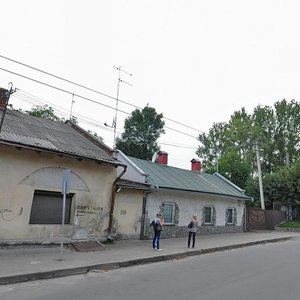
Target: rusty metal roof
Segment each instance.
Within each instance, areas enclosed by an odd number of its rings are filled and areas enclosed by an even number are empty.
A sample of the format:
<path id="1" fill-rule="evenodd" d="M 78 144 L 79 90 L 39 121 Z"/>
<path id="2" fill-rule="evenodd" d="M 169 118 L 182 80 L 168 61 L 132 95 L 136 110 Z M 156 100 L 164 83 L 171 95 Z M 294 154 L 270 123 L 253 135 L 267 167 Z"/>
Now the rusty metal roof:
<path id="1" fill-rule="evenodd" d="M 160 188 L 196 192 L 234 197 L 246 200 L 252 200 L 252 198 L 246 196 L 242 190 L 218 173 L 213 174 L 209 174 L 201 172 L 198 173 L 193 171 L 160 164 L 150 161 L 129 157 L 135 165 L 136 165 L 148 175 L 147 179 L 151 185 L 155 185 Z"/>
<path id="2" fill-rule="evenodd" d="M 80 158 L 85 158 L 117 165 L 123 165 L 119 161 L 113 158 L 111 153 L 107 149 L 109 148 L 103 144 L 103 148 L 98 145 L 102 142 L 92 142 L 93 136 L 89 139 L 82 134 L 71 125 L 67 123 L 58 122 L 42 118 L 35 117 L 15 110 L 8 109 L 6 112 L 2 128 L 0 134 L 0 144 L 7 144 L 44 151 L 56 152 L 62 154 L 73 156 Z M 3 111 L 0 109 L 0 119 L 1 121 Z M 87 136 L 88 133 L 81 129 Z"/>

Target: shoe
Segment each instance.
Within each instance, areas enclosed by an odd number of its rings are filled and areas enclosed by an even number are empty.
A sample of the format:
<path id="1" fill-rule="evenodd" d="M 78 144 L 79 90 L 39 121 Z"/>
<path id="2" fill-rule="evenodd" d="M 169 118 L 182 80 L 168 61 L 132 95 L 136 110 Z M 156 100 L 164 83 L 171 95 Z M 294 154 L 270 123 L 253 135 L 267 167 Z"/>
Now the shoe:
<path id="1" fill-rule="evenodd" d="M 158 251 L 162 251 L 164 249 L 159 249 L 161 248 L 157 249 Z"/>

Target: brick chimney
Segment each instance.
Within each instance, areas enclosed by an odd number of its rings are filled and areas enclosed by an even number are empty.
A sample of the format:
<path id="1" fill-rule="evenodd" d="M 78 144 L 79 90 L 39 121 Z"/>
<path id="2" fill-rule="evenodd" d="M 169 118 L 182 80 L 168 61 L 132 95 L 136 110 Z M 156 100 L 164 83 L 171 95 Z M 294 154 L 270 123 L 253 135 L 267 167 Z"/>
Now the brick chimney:
<path id="1" fill-rule="evenodd" d="M 4 110 L 6 108 L 7 104 L 7 100 L 8 90 L 4 89 L 5 88 L 0 88 L 0 109 Z"/>
<path id="2" fill-rule="evenodd" d="M 191 170 L 195 172 L 201 172 L 202 166 L 200 160 L 194 159 L 192 159 L 191 162 Z"/>
<path id="3" fill-rule="evenodd" d="M 168 153 L 163 151 L 159 151 L 157 154 L 157 156 L 155 160 L 156 163 L 166 165 L 168 164 Z"/>

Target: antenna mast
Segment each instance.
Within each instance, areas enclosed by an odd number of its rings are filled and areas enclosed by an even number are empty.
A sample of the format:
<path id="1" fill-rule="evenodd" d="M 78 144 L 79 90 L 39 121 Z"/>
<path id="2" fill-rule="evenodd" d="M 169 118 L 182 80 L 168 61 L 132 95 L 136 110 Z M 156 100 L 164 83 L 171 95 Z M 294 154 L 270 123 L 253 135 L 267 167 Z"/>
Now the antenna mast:
<path id="1" fill-rule="evenodd" d="M 121 69 L 121 66 L 116 67 L 115 65 L 114 67 L 117 71 L 118 69 L 118 76 L 117 93 L 116 101 L 115 116 L 113 122 L 114 135 L 113 138 L 113 149 L 115 149 L 116 136 L 117 118 L 118 108 L 119 96 L 119 92 L 120 84 L 121 82 L 129 85 L 132 86 L 132 84 L 125 81 L 121 79 L 121 72 L 127 75 L 132 76 L 132 74 Z"/>

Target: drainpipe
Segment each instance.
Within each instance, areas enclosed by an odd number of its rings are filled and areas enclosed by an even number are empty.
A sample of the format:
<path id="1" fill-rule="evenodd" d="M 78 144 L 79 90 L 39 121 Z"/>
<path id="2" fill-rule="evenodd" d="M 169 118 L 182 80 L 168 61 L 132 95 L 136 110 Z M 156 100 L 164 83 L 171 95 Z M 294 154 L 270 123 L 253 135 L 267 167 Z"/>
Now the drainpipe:
<path id="1" fill-rule="evenodd" d="M 112 231 L 113 221 L 113 216 L 115 203 L 116 185 L 116 184 L 122 176 L 123 176 L 127 169 L 127 165 L 118 165 L 124 168 L 120 175 L 114 180 L 112 187 L 111 201 L 109 217 L 109 223 L 108 228 L 107 241 L 109 242 L 113 242 L 113 239 L 111 235 Z"/>
<path id="2" fill-rule="evenodd" d="M 154 192 L 158 191 L 159 187 L 156 185 L 153 187 L 151 187 L 149 192 L 145 192 L 144 195 L 143 199 L 142 214 L 142 222 L 141 230 L 140 239 L 145 239 L 146 233 L 146 227 L 147 229 L 146 222 L 146 215 L 147 199 L 147 195 Z"/>

